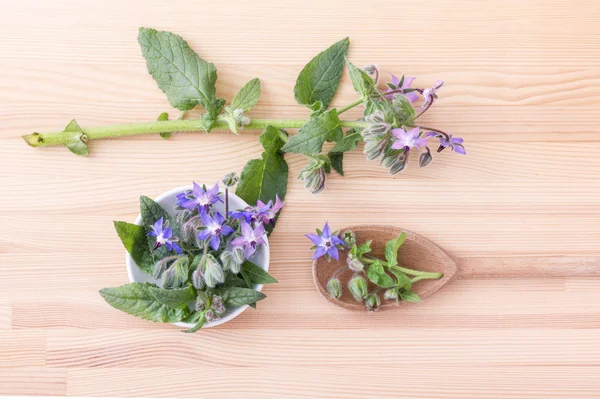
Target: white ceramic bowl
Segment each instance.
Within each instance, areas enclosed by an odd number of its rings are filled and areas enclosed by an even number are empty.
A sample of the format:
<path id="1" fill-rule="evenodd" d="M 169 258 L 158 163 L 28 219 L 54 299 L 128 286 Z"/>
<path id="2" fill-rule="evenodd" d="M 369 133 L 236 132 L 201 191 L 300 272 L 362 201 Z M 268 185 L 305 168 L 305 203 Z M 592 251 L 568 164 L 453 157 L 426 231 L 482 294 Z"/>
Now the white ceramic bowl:
<path id="1" fill-rule="evenodd" d="M 160 195 L 154 200 L 159 204 L 173 217 L 176 213 L 174 206 L 176 203 L 176 195 L 185 191 L 193 189 L 191 185 L 175 188 Z M 126 263 L 129 280 L 132 282 L 145 282 L 156 283 L 156 280 L 151 276 L 141 271 L 129 253 L 126 251 Z M 269 268 L 270 255 L 268 239 L 265 236 L 265 243 L 259 247 L 249 260 L 267 271 Z M 248 305 L 244 305 L 236 308 L 228 308 L 225 314 L 219 320 L 205 323 L 203 328 L 208 328 L 222 324 L 236 317 L 247 309 Z M 248 204 L 240 198 L 230 192 L 229 198 L 230 211 L 246 208 Z M 225 214 L 225 207 L 224 203 L 218 202 L 212 206 L 218 212 Z M 172 324 L 185 328 L 191 328 L 194 324 L 179 322 Z M 138 215 L 134 224 L 142 226 L 142 220 L 141 215 Z M 256 284 L 253 289 L 260 291 L 263 289 L 263 284 Z M 224 193 L 222 197 L 224 201 Z"/>

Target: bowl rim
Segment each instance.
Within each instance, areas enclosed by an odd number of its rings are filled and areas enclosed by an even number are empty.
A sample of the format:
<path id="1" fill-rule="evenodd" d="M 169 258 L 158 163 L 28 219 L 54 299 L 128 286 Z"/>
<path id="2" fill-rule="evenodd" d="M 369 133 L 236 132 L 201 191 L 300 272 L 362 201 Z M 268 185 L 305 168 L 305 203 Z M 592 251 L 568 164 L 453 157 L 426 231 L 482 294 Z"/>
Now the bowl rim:
<path id="1" fill-rule="evenodd" d="M 209 328 L 223 324 L 235 318 L 245 311 L 250 305 L 243 305 L 233 309 L 233 311 L 220 319 L 212 322 L 206 322 L 201 328 Z M 158 203 L 163 200 L 193 188 L 193 184 L 187 184 L 189 185 L 180 186 L 164 192 L 156 197 L 154 201 Z M 141 271 L 139 267 L 135 262 L 129 252 L 125 250 L 126 258 L 126 266 L 129 282 L 139 282 L 134 278 L 133 271 L 134 267 Z M 265 243 L 263 244 L 265 248 L 265 265 L 258 265 L 264 270 L 268 272 L 270 263 L 270 248 L 268 238 L 265 234 Z M 195 324 L 182 322 L 176 322 L 172 323 L 168 323 L 183 328 L 192 328 Z M 249 206 L 245 201 L 235 194 L 229 191 L 229 199 L 233 198 L 240 202 L 243 206 Z M 139 226 L 142 226 L 142 218 L 139 212 L 134 223 Z M 265 284 L 255 284 L 254 289 L 261 292 Z"/>

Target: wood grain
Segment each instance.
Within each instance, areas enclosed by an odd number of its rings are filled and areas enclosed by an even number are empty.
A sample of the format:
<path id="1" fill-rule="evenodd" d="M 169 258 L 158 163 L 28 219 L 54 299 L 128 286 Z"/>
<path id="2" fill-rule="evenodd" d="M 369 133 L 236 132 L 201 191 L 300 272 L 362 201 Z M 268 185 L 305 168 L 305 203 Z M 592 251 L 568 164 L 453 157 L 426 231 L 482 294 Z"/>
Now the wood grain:
<path id="1" fill-rule="evenodd" d="M 600 398 L 600 112 L 600 9 L 596 0 L 392 1 L 327 0 L 277 1 L 106 0 L 101 2 L 74 0 L 0 0 L 0 191 L 0 395 L 242 398 L 528 398 Z M 260 154 L 258 132 L 197 134 L 176 134 L 166 141 L 154 136 L 92 142 L 88 159 L 74 157 L 65 148 L 28 149 L 19 136 L 38 130 L 57 130 L 76 117 L 81 126 L 154 120 L 162 112 L 174 112 L 147 72 L 136 41 L 139 25 L 171 30 L 184 36 L 198 53 L 216 64 L 219 72 L 218 93 L 228 99 L 249 79 L 260 76 L 264 94 L 251 116 L 302 118 L 308 113 L 293 101 L 294 77 L 309 58 L 341 37 L 351 36 L 350 58 L 358 65 L 377 63 L 383 71 L 416 75 L 421 86 L 441 78 L 447 81 L 438 102 L 422 123 L 444 128 L 465 139 L 468 156 L 440 153 L 428 167 L 420 170 L 412 158 L 409 169 L 394 177 L 356 151 L 345 158 L 346 177 L 331 175 L 326 191 L 315 198 L 291 178 L 286 208 L 271 242 L 271 272 L 281 283 L 265 287 L 266 300 L 226 325 L 190 336 L 169 325 L 154 324 L 125 315 L 107 306 L 96 290 L 127 282 L 123 251 L 111 221 L 135 219 L 139 194 L 151 196 L 191 181 L 212 182 Z M 458 261 L 458 276 L 423 303 L 387 312 L 364 314 L 341 310 L 321 298 L 312 281 L 309 243 L 302 235 L 327 221 L 334 227 L 361 224 L 387 224 L 414 231 L 435 242 Z M 346 76 L 334 105 L 345 105 L 356 98 Z M 297 176 L 305 160 L 287 155 L 291 176 Z M 343 115 L 358 117 L 358 109 Z"/>

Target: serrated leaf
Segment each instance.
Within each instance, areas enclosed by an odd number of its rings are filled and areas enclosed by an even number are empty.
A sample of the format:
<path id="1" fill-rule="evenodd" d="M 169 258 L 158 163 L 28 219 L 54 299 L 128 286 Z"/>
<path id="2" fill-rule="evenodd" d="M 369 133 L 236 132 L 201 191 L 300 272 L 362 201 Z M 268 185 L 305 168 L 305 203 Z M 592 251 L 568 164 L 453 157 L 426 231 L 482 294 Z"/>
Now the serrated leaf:
<path id="1" fill-rule="evenodd" d="M 299 129 L 298 133 L 294 136 L 283 146 L 282 151 L 290 153 L 315 154 L 320 153 L 324 142 L 329 139 L 333 139 L 343 133 L 339 124 L 338 114 L 336 109 L 332 109 L 310 120 L 303 127 Z"/>
<path id="2" fill-rule="evenodd" d="M 236 188 L 236 194 L 250 205 L 254 205 L 259 199 L 265 203 L 270 200 L 274 200 L 277 194 L 283 200 L 287 191 L 288 171 L 288 166 L 283 156 L 281 149 L 284 143 L 280 136 L 280 130 L 272 126 L 267 126 L 259 138 L 264 150 L 261 159 L 253 159 L 247 162 L 241 173 L 239 182 Z"/>
<path id="3" fill-rule="evenodd" d="M 343 152 L 329 152 L 328 156 L 330 160 L 331 166 L 334 170 L 342 176 L 344 176 L 343 167 L 343 156 L 344 156 Z"/>
<path id="4" fill-rule="evenodd" d="M 350 131 L 348 131 L 346 135 L 339 141 L 334 146 L 330 151 L 334 153 L 337 152 L 346 152 L 351 151 L 356 149 L 359 142 L 362 141 L 362 137 L 361 132 L 353 129 Z"/>
<path id="5" fill-rule="evenodd" d="M 419 296 L 419 295 L 409 290 L 406 291 L 399 294 L 402 300 L 403 300 L 407 302 L 416 303 L 421 301 L 422 300 Z"/>
<path id="6" fill-rule="evenodd" d="M 231 109 L 242 109 L 246 112 L 250 110 L 257 102 L 260 96 L 261 90 L 260 82 L 258 78 L 254 78 L 244 85 L 236 95 L 231 104 Z"/>
<path id="7" fill-rule="evenodd" d="M 266 271 L 259 266 L 247 260 L 242 266 L 241 273 L 245 280 L 253 284 L 268 284 L 277 283 L 278 281 L 274 278 Z M 253 286 L 249 286 L 250 289 Z"/>
<path id="8" fill-rule="evenodd" d="M 239 306 L 251 304 L 259 301 L 267 297 L 262 293 L 249 288 L 233 287 L 219 289 L 214 291 L 215 294 L 221 296 L 223 300 L 223 303 L 227 306 Z"/>
<path id="9" fill-rule="evenodd" d="M 363 70 L 353 65 L 350 61 L 346 60 L 350 77 L 355 91 L 359 93 L 363 99 L 369 98 L 373 92 L 375 88 L 375 84 L 372 78 Z"/>
<path id="10" fill-rule="evenodd" d="M 167 121 L 169 120 L 168 113 L 164 112 L 165 113 L 161 113 L 157 119 L 157 121 Z M 168 139 L 171 135 L 171 133 L 169 132 L 163 132 L 159 133 L 160 137 L 164 139 Z"/>
<path id="11" fill-rule="evenodd" d="M 151 286 L 150 290 L 157 300 L 166 305 L 175 308 L 183 308 L 188 306 L 189 302 L 195 300 L 197 293 L 195 289 L 191 286 L 186 287 L 178 289 L 165 289 Z"/>
<path id="12" fill-rule="evenodd" d="M 179 236 L 179 226 L 167 212 L 160 205 L 150 198 L 145 196 L 140 196 L 140 211 L 143 224 L 147 232 L 149 227 L 162 217 L 164 218 L 163 223 L 168 223 L 175 236 Z M 156 238 L 152 236 L 148 236 L 147 239 L 148 245 L 152 252 L 153 257 L 157 260 L 161 259 L 168 255 L 169 251 L 166 245 L 164 245 L 154 249 Z"/>
<path id="13" fill-rule="evenodd" d="M 375 264 L 370 265 L 367 272 L 367 276 L 371 282 L 380 287 L 385 288 L 389 288 L 395 286 L 393 279 L 385 272 L 382 265 L 378 263 L 373 263 Z"/>
<path id="14" fill-rule="evenodd" d="M 400 247 L 404 242 L 407 236 L 405 232 L 402 232 L 399 236 L 391 240 L 386 243 L 385 252 L 385 256 L 389 267 L 390 266 L 394 266 L 398 264 L 397 257 L 397 253 Z"/>
<path id="15" fill-rule="evenodd" d="M 147 274 L 152 275 L 154 266 L 154 263 L 152 255 L 148 246 L 148 241 L 146 235 L 145 227 L 121 221 L 115 221 L 114 224 L 115 229 L 125 248 L 132 257 L 138 267 Z"/>
<path id="16" fill-rule="evenodd" d="M 326 109 L 332 100 L 337 90 L 343 70 L 345 57 L 347 54 L 349 46 L 349 38 L 344 38 L 316 56 L 303 68 L 298 77 L 294 89 L 295 99 L 299 104 L 307 106 L 314 111 L 319 111 L 313 106 L 316 102 L 321 109 Z"/>
<path id="17" fill-rule="evenodd" d="M 207 62 L 201 58 L 192 50 L 184 39 L 174 33 L 147 28 L 140 28 L 138 40 L 147 63 L 148 70 L 157 83 L 159 87 L 167 96 L 172 106 L 183 111 L 192 109 L 199 104 L 212 116 L 216 116 L 220 102 L 215 95 L 215 83 L 218 78 L 214 64 Z"/>
<path id="18" fill-rule="evenodd" d="M 137 317 L 156 322 L 164 322 L 171 323 L 180 321 L 189 315 L 189 308 L 174 308 L 167 305 L 158 300 L 152 291 L 157 286 L 147 283 L 136 283 L 138 282 L 112 288 L 106 288 L 99 290 L 100 294 L 108 304 L 117 309 Z"/>

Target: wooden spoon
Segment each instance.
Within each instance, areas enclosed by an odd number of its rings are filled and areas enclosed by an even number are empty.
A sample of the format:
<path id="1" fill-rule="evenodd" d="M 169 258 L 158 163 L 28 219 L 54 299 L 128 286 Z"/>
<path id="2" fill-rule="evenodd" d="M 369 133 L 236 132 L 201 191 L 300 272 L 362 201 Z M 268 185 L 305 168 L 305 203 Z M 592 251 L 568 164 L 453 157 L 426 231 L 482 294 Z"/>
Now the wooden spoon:
<path id="1" fill-rule="evenodd" d="M 423 280 L 416 282 L 412 289 L 423 299 L 429 297 L 441 288 L 453 277 L 457 269 L 456 264 L 449 255 L 431 241 L 415 233 L 394 227 L 373 225 L 353 226 L 342 229 L 340 231 L 352 230 L 356 235 L 357 244 L 363 243 L 368 240 L 372 240 L 371 246 L 372 250 L 370 254 L 381 259 L 385 259 L 384 253 L 386 243 L 404 232 L 408 235 L 406 240 L 399 250 L 398 255 L 399 266 L 421 271 L 442 272 L 444 277 L 436 280 Z M 313 277 L 316 285 L 321 295 L 334 304 L 349 310 L 366 312 L 364 303 L 355 301 L 348 290 L 348 282 L 353 274 L 348 268 L 337 275 L 342 285 L 343 293 L 340 299 L 335 299 L 328 294 L 326 287 L 328 281 L 340 268 L 346 265 L 347 251 L 340 251 L 339 261 L 333 260 L 329 263 L 323 256 L 313 262 Z M 385 310 L 412 305 L 408 302 L 388 300 L 382 299 L 381 305 L 377 310 Z M 369 281 L 369 292 L 376 287 Z"/>

